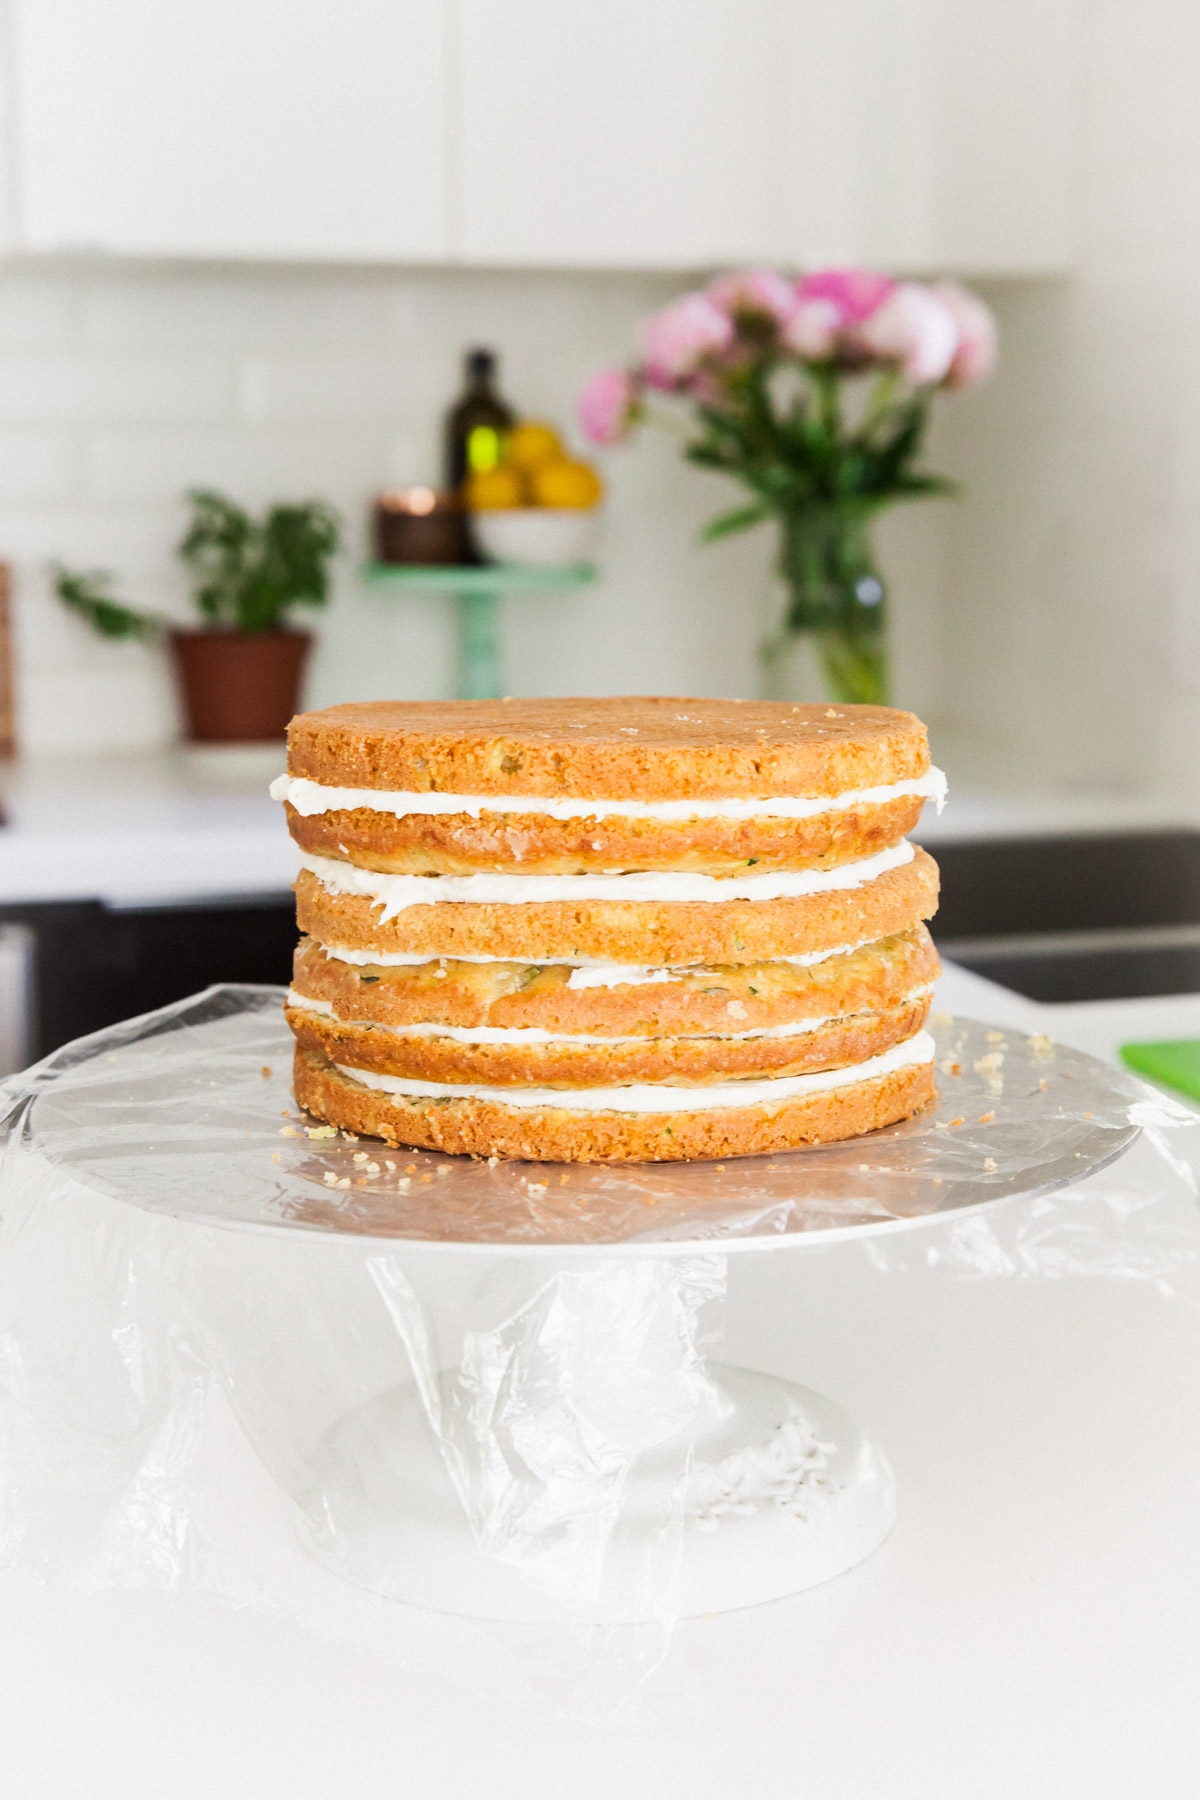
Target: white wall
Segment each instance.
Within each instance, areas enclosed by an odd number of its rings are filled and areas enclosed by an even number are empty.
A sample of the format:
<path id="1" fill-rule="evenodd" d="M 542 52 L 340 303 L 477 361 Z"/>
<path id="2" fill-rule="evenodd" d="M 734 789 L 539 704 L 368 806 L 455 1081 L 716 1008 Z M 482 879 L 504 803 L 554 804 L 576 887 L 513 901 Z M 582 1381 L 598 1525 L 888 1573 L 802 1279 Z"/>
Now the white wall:
<path id="1" fill-rule="evenodd" d="M 1004 368 L 995 383 L 947 413 L 948 454 L 969 492 L 949 521 L 941 710 L 966 766 L 1020 785 L 1035 779 L 1085 789 L 1181 788 L 1200 793 L 1200 106 L 1200 10 L 1189 0 L 1088 0 L 1081 6 L 1077 191 L 1078 273 L 1068 282 L 997 287 L 990 295 L 1000 315 Z"/>

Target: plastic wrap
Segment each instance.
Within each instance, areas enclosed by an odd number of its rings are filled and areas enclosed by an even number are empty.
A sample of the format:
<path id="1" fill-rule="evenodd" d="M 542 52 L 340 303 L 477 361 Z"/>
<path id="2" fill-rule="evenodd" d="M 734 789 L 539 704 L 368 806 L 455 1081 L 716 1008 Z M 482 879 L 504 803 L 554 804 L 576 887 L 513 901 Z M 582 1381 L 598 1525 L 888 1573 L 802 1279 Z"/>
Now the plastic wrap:
<path id="1" fill-rule="evenodd" d="M 511 1698 L 539 1694 L 583 1717 L 614 1717 L 663 1658 L 680 1604 L 680 1562 L 691 1535 L 729 1513 L 819 1507 L 829 1446 L 797 1416 L 753 1454 L 699 1455 L 700 1425 L 718 1442 L 726 1392 L 714 1375 L 730 1252 L 800 1251 L 859 1236 L 876 1269 L 899 1276 L 915 1261 L 974 1278 L 1079 1274 L 1151 1281 L 1191 1295 L 1200 1243 L 1187 1193 L 1197 1115 L 1139 1082 L 1077 1053 L 965 1021 L 937 1020 L 940 1102 L 936 1112 L 848 1145 L 741 1163 L 593 1168 L 474 1163 L 325 1134 L 290 1102 L 288 1039 L 278 990 L 225 988 L 69 1047 L 3 1087 L 8 1114 L 0 1191 L 0 1560 L 6 1568 L 69 1585 L 200 1586 Z M 474 1565 L 455 1608 L 465 1520 Z M 510 1622 L 484 1625 L 446 1609 Z"/>

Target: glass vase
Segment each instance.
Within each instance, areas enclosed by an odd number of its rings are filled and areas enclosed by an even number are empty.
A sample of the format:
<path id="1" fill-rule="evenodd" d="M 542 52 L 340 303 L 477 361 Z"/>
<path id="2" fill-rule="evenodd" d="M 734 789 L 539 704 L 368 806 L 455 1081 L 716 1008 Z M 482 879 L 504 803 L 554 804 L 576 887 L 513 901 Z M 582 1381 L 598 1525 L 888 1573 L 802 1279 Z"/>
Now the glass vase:
<path id="1" fill-rule="evenodd" d="M 803 510 L 782 518 L 778 570 L 783 589 L 781 618 L 762 651 L 768 698 L 810 702 L 825 698 L 847 703 L 888 704 L 890 688 L 886 635 L 887 616 L 886 589 L 875 564 L 870 535 L 870 517 L 860 509 L 826 507 Z"/>

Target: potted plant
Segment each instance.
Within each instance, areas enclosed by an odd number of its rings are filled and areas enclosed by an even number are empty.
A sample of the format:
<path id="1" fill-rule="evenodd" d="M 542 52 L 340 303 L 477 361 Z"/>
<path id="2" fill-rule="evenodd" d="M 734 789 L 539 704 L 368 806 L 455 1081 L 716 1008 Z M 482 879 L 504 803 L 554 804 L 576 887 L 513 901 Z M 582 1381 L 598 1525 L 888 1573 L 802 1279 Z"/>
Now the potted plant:
<path id="1" fill-rule="evenodd" d="M 178 627 L 158 615 L 126 606 L 112 594 L 109 575 L 55 570 L 55 588 L 59 598 L 104 637 L 167 641 L 184 705 L 188 737 L 195 742 L 262 741 L 281 737 L 297 707 L 301 680 L 312 642 L 310 632 L 292 628 L 288 618 L 294 606 L 320 606 L 328 600 L 329 562 L 339 547 L 340 525 L 335 511 L 320 501 L 275 505 L 259 520 L 216 492 L 197 490 L 188 495 L 193 514 L 177 551 L 193 580 L 193 596 L 202 624 L 192 628 Z"/>
<path id="2" fill-rule="evenodd" d="M 885 702 L 889 698 L 885 589 L 872 549 L 871 529 L 877 514 L 896 501 L 952 492 L 951 483 L 919 467 L 932 396 L 940 388 L 962 388 L 987 374 L 995 357 L 993 316 L 977 297 L 952 282 L 927 286 L 857 269 L 828 269 L 794 282 L 769 269 L 722 276 L 705 291 L 688 294 L 645 322 L 641 360 L 594 376 L 580 395 L 580 423 L 593 442 L 615 444 L 649 413 L 651 395 L 673 396 L 691 405 L 684 453 L 693 463 L 728 474 L 749 490 L 747 503 L 713 519 L 703 534 L 710 540 L 773 519 L 778 527 L 777 569 L 785 591 L 781 624 L 762 651 L 772 697 L 810 700 L 825 696 L 844 702 Z"/>

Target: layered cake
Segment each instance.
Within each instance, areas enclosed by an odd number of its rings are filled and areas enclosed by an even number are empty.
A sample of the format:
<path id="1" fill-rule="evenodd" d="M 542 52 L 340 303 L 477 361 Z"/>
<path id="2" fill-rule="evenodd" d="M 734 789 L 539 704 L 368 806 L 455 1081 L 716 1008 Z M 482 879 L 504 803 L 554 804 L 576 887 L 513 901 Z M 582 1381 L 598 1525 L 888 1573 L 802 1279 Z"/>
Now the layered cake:
<path id="1" fill-rule="evenodd" d="M 352 1132 L 454 1153 L 554 1161 L 711 1159 L 776 1152 L 858 1135 L 907 1117 L 934 1099 L 933 1041 L 923 1027 L 939 962 L 924 922 L 936 910 L 937 866 L 904 836 L 945 783 L 930 765 L 925 727 L 911 714 L 886 708 L 642 698 L 348 704 L 296 717 L 288 733 L 288 772 L 272 785 L 301 854 L 296 906 L 301 933 L 286 1013 L 295 1038 L 295 1098 L 314 1116 Z"/>

